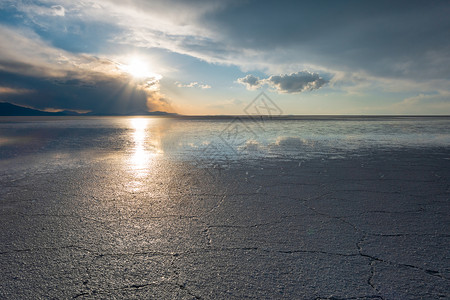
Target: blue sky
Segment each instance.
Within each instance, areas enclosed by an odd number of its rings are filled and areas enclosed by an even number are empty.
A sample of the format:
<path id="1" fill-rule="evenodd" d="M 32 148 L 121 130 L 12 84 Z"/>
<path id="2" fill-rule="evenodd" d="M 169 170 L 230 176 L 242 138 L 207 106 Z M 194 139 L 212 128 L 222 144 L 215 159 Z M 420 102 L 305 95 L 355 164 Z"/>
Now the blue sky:
<path id="1" fill-rule="evenodd" d="M 39 1 L 17 1 L 1 0 L 0 5 L 0 100 L 39 109 L 54 110 L 64 109 L 105 113 L 130 113 L 159 110 L 188 114 L 243 114 L 244 107 L 263 90 L 287 114 L 450 114 L 450 3 L 445 1 L 162 1 L 127 0 Z"/>

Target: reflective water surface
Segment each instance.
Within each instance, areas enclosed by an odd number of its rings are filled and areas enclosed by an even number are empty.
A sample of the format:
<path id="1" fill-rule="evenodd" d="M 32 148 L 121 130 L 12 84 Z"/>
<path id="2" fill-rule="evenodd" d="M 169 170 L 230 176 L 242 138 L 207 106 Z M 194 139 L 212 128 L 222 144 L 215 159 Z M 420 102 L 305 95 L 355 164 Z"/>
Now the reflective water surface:
<path id="1" fill-rule="evenodd" d="M 136 171 L 136 175 L 146 171 L 148 164 L 155 159 L 169 158 L 178 160 L 217 159 L 235 160 L 252 158 L 271 157 L 305 158 L 323 155 L 332 156 L 356 155 L 360 152 L 372 149 L 395 149 L 409 147 L 448 147 L 450 143 L 450 118 L 442 117 L 380 117 L 376 118 L 336 117 L 301 118 L 285 120 L 259 120 L 255 122 L 248 119 L 194 119 L 147 117 L 96 117 L 86 118 L 66 117 L 62 118 L 34 117 L 2 117 L 0 121 L 0 156 L 2 160 L 19 157 L 49 154 L 59 157 L 75 154 L 90 153 L 91 158 L 101 159 L 106 156 L 120 156 Z"/>
<path id="2" fill-rule="evenodd" d="M 332 159 L 366 155 L 372 151 L 411 148 L 448 148 L 450 144 L 450 118 L 442 117 L 311 117 L 283 119 L 259 120 L 240 118 L 226 118 L 220 119 L 208 118 L 121 117 L 3 117 L 0 120 L 0 166 L 10 174 L 25 172 L 47 172 L 105 161 L 121 167 L 131 176 L 127 188 L 132 191 L 140 189 L 144 178 L 152 174 L 155 164 L 162 161 L 187 161 L 201 167 L 214 167 L 269 158 L 302 160 L 320 157 Z"/>

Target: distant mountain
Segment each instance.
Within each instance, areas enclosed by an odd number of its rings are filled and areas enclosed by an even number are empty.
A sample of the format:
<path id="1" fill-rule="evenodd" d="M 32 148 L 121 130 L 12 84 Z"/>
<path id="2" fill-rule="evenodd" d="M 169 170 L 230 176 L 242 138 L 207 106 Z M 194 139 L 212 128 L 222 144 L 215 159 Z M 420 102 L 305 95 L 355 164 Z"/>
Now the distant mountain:
<path id="1" fill-rule="evenodd" d="M 4 102 L 0 102 L 0 116 L 58 116 L 69 115 L 68 112 L 63 111 L 61 112 L 49 112 L 33 109 L 20 106 L 9 103 Z M 77 113 L 74 114 L 78 115 Z"/>
<path id="2" fill-rule="evenodd" d="M 178 114 L 174 113 L 170 113 L 159 111 L 156 111 L 152 112 L 131 112 L 122 114 L 116 113 L 104 113 L 106 114 L 100 113 L 95 113 L 89 112 L 91 113 L 87 113 L 84 115 L 93 116 L 179 116 Z"/>
<path id="3" fill-rule="evenodd" d="M 89 113 L 79 113 L 72 111 L 48 112 L 24 107 L 5 102 L 0 102 L 0 116 L 177 116 L 177 114 L 157 111 L 153 112 L 135 112 L 128 114 L 111 114 Z"/>

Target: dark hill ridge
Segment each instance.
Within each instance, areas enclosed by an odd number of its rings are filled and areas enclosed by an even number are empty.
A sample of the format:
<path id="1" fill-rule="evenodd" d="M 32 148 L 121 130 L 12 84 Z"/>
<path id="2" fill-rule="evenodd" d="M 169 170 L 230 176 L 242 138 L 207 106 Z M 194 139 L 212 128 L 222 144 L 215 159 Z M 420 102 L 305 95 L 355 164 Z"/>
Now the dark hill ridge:
<path id="1" fill-rule="evenodd" d="M 178 114 L 157 111 L 153 112 L 135 112 L 128 114 L 112 114 L 90 113 L 79 113 L 72 111 L 48 112 L 35 109 L 28 108 L 21 106 L 5 102 L 0 102 L 0 116 L 103 116 L 136 116 L 140 115 L 157 116 L 175 116 Z"/>
<path id="2" fill-rule="evenodd" d="M 0 116 L 50 116 L 54 115 L 57 116 L 66 115 L 61 112 L 59 112 L 55 113 L 42 111 L 15 105 L 10 103 L 2 102 L 4 103 L 0 103 Z"/>

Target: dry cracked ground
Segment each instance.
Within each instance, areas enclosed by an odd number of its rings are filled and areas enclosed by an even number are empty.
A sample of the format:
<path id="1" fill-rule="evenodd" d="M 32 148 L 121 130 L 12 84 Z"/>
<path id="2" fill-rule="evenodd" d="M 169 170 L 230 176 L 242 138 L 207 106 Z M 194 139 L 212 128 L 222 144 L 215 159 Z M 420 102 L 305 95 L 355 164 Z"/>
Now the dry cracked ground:
<path id="1" fill-rule="evenodd" d="M 32 169 L 27 161 L 10 160 L 2 162 L 1 185 L 0 299 L 9 299 L 360 299 L 448 299 L 450 295 L 450 154 L 446 148 L 399 151 L 373 151 L 364 155 L 338 159 L 320 158 L 308 160 L 276 159 L 237 161 L 224 168 L 201 169 L 193 163 L 155 160 L 146 172 L 132 172 L 113 158 L 76 161 L 61 168 L 36 164 Z"/>

